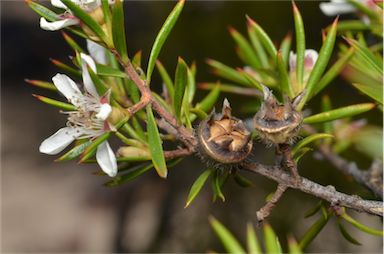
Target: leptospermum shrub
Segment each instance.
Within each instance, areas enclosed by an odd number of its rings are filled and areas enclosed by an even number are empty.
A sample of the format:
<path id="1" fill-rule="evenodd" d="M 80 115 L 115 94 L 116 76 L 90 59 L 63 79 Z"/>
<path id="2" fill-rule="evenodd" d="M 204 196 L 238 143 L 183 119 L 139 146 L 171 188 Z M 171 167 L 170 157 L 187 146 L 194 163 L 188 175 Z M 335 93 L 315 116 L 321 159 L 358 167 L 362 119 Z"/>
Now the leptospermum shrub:
<path id="1" fill-rule="evenodd" d="M 343 224 L 347 223 L 369 234 L 383 236 L 381 231 L 366 227 L 347 214 L 347 208 L 379 216 L 383 214 L 382 202 L 362 199 L 353 194 L 349 195 L 336 191 L 334 187 L 320 185 L 300 176 L 300 159 L 312 152 L 329 161 L 334 168 L 341 171 L 372 192 L 378 200 L 382 200 L 382 159 L 381 126 L 375 126 L 364 120 L 364 113 L 371 110 L 380 118 L 383 103 L 382 90 L 382 2 L 347 0 L 319 4 L 325 15 L 340 15 L 353 11 L 359 19 L 343 20 L 338 16 L 323 32 L 321 48 L 312 49 L 306 48 L 305 23 L 293 1 L 294 38 L 289 34 L 279 43 L 268 35 L 268 31 L 257 24 L 257 17 L 246 16 L 247 35 L 243 35 L 233 28 L 229 31 L 236 45 L 236 52 L 243 63 L 242 67 L 234 68 L 212 58 L 207 62 L 221 82 L 199 82 L 195 80 L 196 66 L 179 58 L 173 78 L 157 58 L 182 11 L 185 1 L 179 1 L 170 13 L 156 37 L 146 66 L 141 65 L 141 52 L 128 57 L 126 42 L 123 4 L 120 0 L 108 1 L 52 0 L 49 7 L 27 0 L 27 4 L 40 15 L 40 28 L 51 31 L 64 30 L 63 38 L 73 50 L 72 64 L 68 65 L 56 60 L 52 62 L 63 71 L 52 76 L 51 81 L 31 80 L 26 81 L 40 88 L 55 91 L 64 97 L 62 101 L 35 94 L 37 99 L 59 109 L 68 119 L 55 134 L 48 134 L 39 147 L 41 153 L 58 156 L 57 161 L 78 160 L 82 163 L 95 163 L 100 170 L 98 174 L 110 179 L 104 184 L 111 187 L 126 184 L 151 170 L 156 170 L 160 178 L 167 178 L 169 168 L 174 167 L 187 156 L 198 155 L 206 166 L 194 183 L 186 200 L 186 208 L 190 205 L 208 180 L 212 181 L 213 199 L 225 199 L 223 191 L 228 178 L 234 178 L 240 185 L 249 185 L 250 181 L 240 174 L 243 170 L 258 173 L 277 182 L 278 187 L 255 216 L 259 223 L 263 223 L 264 243 L 260 245 L 252 225 L 247 228 L 247 251 L 253 253 L 269 252 L 280 253 L 282 249 L 272 229 L 265 221 L 287 188 L 291 188 L 308 193 L 319 199 L 319 204 L 308 212 L 307 216 L 319 214 L 319 218 L 299 240 L 289 239 L 289 252 L 297 253 L 304 249 L 334 216 L 342 234 L 351 244 L 361 244 L 353 238 Z M 332 108 L 332 98 L 327 96 L 327 88 L 339 75 L 365 96 L 364 102 Z M 228 252 L 238 253 L 246 250 L 220 222 L 211 217 L 210 223 Z M 253 159 L 254 142 L 263 142 L 266 148 L 274 147 L 276 152 L 275 166 L 262 165 Z M 369 170 L 362 170 L 342 157 L 341 153 L 351 149 L 365 153 L 373 161 Z M 240 119 L 233 115 L 229 100 L 233 95 L 242 96 L 247 107 L 248 119 Z M 320 111 L 310 110 L 314 97 L 321 97 L 322 107 Z M 158 85 L 150 80 L 156 67 L 164 83 Z M 200 101 L 194 97 L 197 88 L 208 91 Z M 112 148 L 108 141 L 112 138 L 120 140 L 119 148 Z M 218 101 L 220 93 L 227 93 L 228 100 Z M 79 40 L 87 40 L 86 50 L 78 45 Z M 154 92 L 151 87 L 164 87 L 161 94 Z M 168 143 L 174 150 L 164 150 L 163 143 Z M 215 106 L 222 111 L 212 110 Z"/>

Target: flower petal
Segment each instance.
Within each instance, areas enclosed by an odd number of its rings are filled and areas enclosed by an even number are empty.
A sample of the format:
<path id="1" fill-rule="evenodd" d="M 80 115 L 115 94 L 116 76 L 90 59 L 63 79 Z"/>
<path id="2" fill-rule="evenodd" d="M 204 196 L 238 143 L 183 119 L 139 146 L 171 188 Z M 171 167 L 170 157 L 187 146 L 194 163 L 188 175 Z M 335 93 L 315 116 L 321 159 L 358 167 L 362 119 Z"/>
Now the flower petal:
<path id="1" fill-rule="evenodd" d="M 51 5 L 53 5 L 53 6 L 58 8 L 67 9 L 67 6 L 64 4 L 63 4 L 61 0 L 51 0 Z"/>
<path id="2" fill-rule="evenodd" d="M 88 66 L 96 73 L 96 65 L 93 59 L 89 56 L 85 54 L 81 53 L 80 56 L 81 56 L 82 64 L 82 74 L 84 86 L 87 92 L 96 98 L 99 98 L 99 95 L 93 82 L 91 78 L 88 69 L 87 65 Z"/>
<path id="3" fill-rule="evenodd" d="M 96 154 L 96 159 L 99 165 L 104 172 L 111 177 L 112 177 L 116 176 L 117 172 L 117 165 L 116 158 L 114 153 L 110 147 L 108 142 L 106 141 L 105 141 L 98 146 Z"/>
<path id="4" fill-rule="evenodd" d="M 41 144 L 38 150 L 42 153 L 53 155 L 60 153 L 63 150 L 78 137 L 83 133 L 77 128 L 78 129 L 71 127 L 65 127 L 60 129 L 55 133 L 51 136 L 44 140 Z"/>
<path id="5" fill-rule="evenodd" d="M 56 74 L 52 79 L 54 84 L 57 88 L 67 99 L 71 103 L 76 106 L 79 106 L 76 99 L 83 96 L 81 92 L 74 81 L 64 74 Z"/>
<path id="6" fill-rule="evenodd" d="M 312 49 L 309 49 L 305 50 L 304 64 L 304 68 L 308 70 L 309 69 L 313 69 L 314 66 L 317 60 L 318 56 L 318 52 Z"/>
<path id="7" fill-rule="evenodd" d="M 96 115 L 96 118 L 103 120 L 106 120 L 112 111 L 112 107 L 108 104 L 104 103 L 106 104 L 102 104 L 99 111 Z"/>
<path id="8" fill-rule="evenodd" d="M 87 49 L 91 56 L 97 63 L 106 65 L 108 62 L 106 53 L 106 49 L 98 44 L 99 43 L 96 43 L 91 40 L 87 40 Z"/>
<path id="9" fill-rule="evenodd" d="M 49 22 L 44 18 L 42 16 L 40 19 L 40 27 L 45 30 L 52 31 L 54 31 L 62 29 L 62 28 L 78 24 L 79 22 L 78 20 L 73 18 L 69 18 L 57 21 Z"/>
<path id="10" fill-rule="evenodd" d="M 344 1 L 332 1 L 328 3 L 320 3 L 319 6 L 321 10 L 325 15 L 330 16 L 334 16 L 342 14 L 346 14 L 349 13 L 354 12 L 357 10 L 352 5 L 347 3 Z"/>

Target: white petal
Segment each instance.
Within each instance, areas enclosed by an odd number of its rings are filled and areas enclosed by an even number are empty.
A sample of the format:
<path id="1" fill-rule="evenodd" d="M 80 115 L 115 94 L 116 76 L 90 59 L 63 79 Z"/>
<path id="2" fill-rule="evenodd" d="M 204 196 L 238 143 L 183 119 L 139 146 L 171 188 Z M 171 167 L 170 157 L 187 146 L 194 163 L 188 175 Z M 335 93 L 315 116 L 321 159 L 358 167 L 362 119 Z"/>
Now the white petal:
<path id="1" fill-rule="evenodd" d="M 306 51 L 305 49 L 304 66 L 307 69 L 312 69 L 314 66 L 318 58 L 318 52 L 312 49 L 307 49 Z"/>
<path id="2" fill-rule="evenodd" d="M 64 74 L 56 74 L 52 79 L 54 84 L 57 88 L 67 99 L 69 101 L 75 106 L 79 106 L 76 99 L 83 96 L 81 92 L 74 81 Z"/>
<path id="3" fill-rule="evenodd" d="M 77 129 L 70 127 L 65 127 L 60 129 L 54 134 L 42 142 L 39 148 L 39 152 L 47 154 L 54 155 L 62 151 L 63 150 L 78 137 L 83 133 Z"/>
<path id="4" fill-rule="evenodd" d="M 106 49 L 98 44 L 99 43 L 96 43 L 91 40 L 87 40 L 87 49 L 91 56 L 97 63 L 106 65 L 108 62 L 106 53 Z"/>
<path id="5" fill-rule="evenodd" d="M 96 159 L 99 165 L 104 172 L 111 177 L 112 177 L 116 176 L 117 172 L 117 165 L 116 158 L 114 153 L 110 147 L 108 142 L 106 141 L 104 142 L 98 146 L 96 154 Z"/>
<path id="6" fill-rule="evenodd" d="M 84 86 L 87 92 L 96 98 L 99 98 L 99 96 L 96 89 L 94 84 L 91 78 L 88 69 L 87 65 L 88 66 L 96 73 L 96 67 L 95 63 L 91 57 L 85 54 L 81 53 L 80 56 L 81 56 L 82 64 L 82 74 Z"/>
<path id="7" fill-rule="evenodd" d="M 62 29 L 62 28 L 77 24 L 79 23 L 77 19 L 65 19 L 57 21 L 49 22 L 44 18 L 42 18 L 44 17 L 40 18 L 40 27 L 45 30 L 52 31 L 54 31 Z"/>
<path id="8" fill-rule="evenodd" d="M 321 10 L 325 15 L 330 16 L 334 16 L 342 14 L 346 14 L 349 13 L 354 12 L 357 10 L 353 6 L 347 3 L 340 1 L 332 1 L 334 2 L 326 3 L 320 3 L 319 6 Z"/>
<path id="9" fill-rule="evenodd" d="M 290 51 L 289 58 L 289 68 L 290 72 L 292 72 L 296 70 L 296 58 L 297 58 L 295 53 L 292 52 L 294 51 Z"/>
<path id="10" fill-rule="evenodd" d="M 106 104 L 102 104 L 99 111 L 96 115 L 96 118 L 103 120 L 106 120 L 112 111 L 112 107 L 108 104 L 104 103 Z"/>
<path id="11" fill-rule="evenodd" d="M 67 6 L 60 1 L 62 0 L 51 0 L 51 4 L 56 7 L 58 8 L 67 9 Z"/>

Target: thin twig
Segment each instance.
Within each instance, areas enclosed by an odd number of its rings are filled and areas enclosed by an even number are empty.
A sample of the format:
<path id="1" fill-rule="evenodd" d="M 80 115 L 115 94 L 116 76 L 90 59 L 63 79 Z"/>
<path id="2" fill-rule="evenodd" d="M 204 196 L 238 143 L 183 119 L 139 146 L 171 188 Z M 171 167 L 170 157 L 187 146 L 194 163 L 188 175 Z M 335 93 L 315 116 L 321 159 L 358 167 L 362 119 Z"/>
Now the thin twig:
<path id="1" fill-rule="evenodd" d="M 175 158 L 184 157 L 192 154 L 193 152 L 188 149 L 184 148 L 185 149 L 179 149 L 168 151 L 164 151 L 164 155 L 166 159 L 171 159 Z"/>
<path id="2" fill-rule="evenodd" d="M 376 215 L 383 216 L 383 202 L 377 201 L 364 200 L 359 197 L 355 195 L 349 195 L 336 191 L 334 187 L 330 185 L 328 186 L 323 186 L 307 179 L 301 176 L 301 181 L 299 185 L 295 185 L 295 179 L 289 174 L 283 170 L 279 167 L 273 166 L 266 166 L 261 164 L 255 163 L 243 163 L 241 167 L 245 170 L 260 174 L 279 183 L 279 184 L 283 184 L 293 189 L 296 189 L 327 201 L 333 205 L 338 205 L 356 210 L 357 211 L 365 212 Z"/>
<path id="3" fill-rule="evenodd" d="M 280 199 L 284 193 L 288 188 L 289 187 L 284 184 L 281 184 L 279 183 L 275 192 L 270 200 L 260 209 L 256 213 L 257 219 L 260 224 L 266 218 L 269 216 L 272 210 Z"/>

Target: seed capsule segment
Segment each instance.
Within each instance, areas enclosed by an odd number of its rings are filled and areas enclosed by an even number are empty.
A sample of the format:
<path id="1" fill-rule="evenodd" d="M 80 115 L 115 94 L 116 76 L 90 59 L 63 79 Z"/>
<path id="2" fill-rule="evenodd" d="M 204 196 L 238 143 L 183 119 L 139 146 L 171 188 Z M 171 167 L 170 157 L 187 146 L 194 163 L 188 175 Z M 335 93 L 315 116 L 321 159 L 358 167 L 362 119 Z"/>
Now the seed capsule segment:
<path id="1" fill-rule="evenodd" d="M 246 158 L 250 154 L 252 147 L 251 133 L 246 129 L 244 123 L 231 115 L 231 106 L 226 98 L 223 104 L 222 113 L 216 113 L 212 112 L 208 118 L 200 123 L 197 134 L 201 149 L 201 152 L 204 157 L 208 157 L 218 162 L 226 164 L 231 164 L 240 162 Z"/>
<path id="2" fill-rule="evenodd" d="M 300 112 L 296 111 L 295 107 L 299 102 L 302 96 L 300 95 L 291 102 L 286 96 L 284 99 L 284 104 L 279 104 L 278 102 L 271 92 L 267 87 L 263 86 L 264 101 L 263 101 L 259 110 L 256 114 L 253 121 L 256 130 L 265 143 L 270 144 L 282 144 L 286 143 L 290 144 L 293 143 L 294 139 L 297 135 L 300 129 L 302 121 L 302 116 Z"/>

